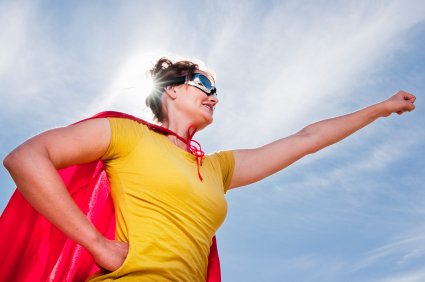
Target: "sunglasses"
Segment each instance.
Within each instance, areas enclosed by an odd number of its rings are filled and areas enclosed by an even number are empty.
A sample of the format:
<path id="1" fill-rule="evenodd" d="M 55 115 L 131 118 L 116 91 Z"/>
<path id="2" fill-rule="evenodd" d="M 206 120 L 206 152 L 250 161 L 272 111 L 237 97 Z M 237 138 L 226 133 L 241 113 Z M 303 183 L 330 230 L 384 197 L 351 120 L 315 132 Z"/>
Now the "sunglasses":
<path id="1" fill-rule="evenodd" d="M 204 92 L 207 96 L 217 96 L 216 88 L 212 81 L 206 76 L 204 74 L 198 73 L 194 73 L 191 79 L 186 79 L 186 76 L 179 77 L 167 82 L 167 85 L 180 84 L 184 83 L 185 84 L 193 86 L 199 89 Z"/>

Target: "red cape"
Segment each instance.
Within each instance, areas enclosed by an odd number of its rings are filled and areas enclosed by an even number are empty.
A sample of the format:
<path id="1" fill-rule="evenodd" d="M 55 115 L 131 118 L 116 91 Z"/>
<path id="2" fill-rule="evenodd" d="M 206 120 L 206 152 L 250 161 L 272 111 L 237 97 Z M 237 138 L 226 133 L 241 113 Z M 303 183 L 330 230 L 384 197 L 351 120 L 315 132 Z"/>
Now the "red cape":
<path id="1" fill-rule="evenodd" d="M 0 281 L 21 281 L 25 282 L 42 281 L 85 281 L 89 275 L 99 270 L 92 257 L 86 250 L 69 239 L 59 230 L 52 225 L 30 206 L 17 189 L 5 209 L 0 219 Z M 72 197 L 77 204 L 98 229 L 105 236 L 110 239 L 114 239 L 115 229 L 115 214 L 110 192 L 110 186 L 102 162 L 98 161 L 70 167 L 58 170 Z M 220 268 L 215 236 L 214 235 L 210 251 L 207 282 L 221 282 Z M 149 123 L 133 116 L 117 112 L 103 112 L 90 118 L 120 117 L 134 120 L 147 125 L 153 130 L 165 133 L 160 127 Z"/>

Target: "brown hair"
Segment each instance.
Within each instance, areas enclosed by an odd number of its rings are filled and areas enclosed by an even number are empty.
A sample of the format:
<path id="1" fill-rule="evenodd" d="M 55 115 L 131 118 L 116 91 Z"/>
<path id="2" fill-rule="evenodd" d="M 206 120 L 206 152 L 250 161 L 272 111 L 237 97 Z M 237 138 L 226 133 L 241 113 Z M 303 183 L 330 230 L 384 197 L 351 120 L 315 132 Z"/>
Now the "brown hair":
<path id="1" fill-rule="evenodd" d="M 168 58 L 162 57 L 164 58 L 159 59 L 151 70 L 148 71 L 153 81 L 154 86 L 150 94 L 145 101 L 146 104 L 152 111 L 156 120 L 163 122 L 165 117 L 162 108 L 161 98 L 165 87 L 180 84 L 175 82 L 176 78 L 186 76 L 189 80 L 193 75 L 199 68 L 198 64 L 188 61 L 178 61 L 174 63 Z"/>

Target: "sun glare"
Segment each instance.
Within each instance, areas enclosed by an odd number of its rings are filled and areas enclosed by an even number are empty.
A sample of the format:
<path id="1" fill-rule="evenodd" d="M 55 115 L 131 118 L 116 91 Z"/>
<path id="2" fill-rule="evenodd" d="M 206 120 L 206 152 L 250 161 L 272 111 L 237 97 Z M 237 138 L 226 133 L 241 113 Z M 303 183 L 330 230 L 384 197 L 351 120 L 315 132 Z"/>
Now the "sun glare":
<path id="1" fill-rule="evenodd" d="M 151 54 L 141 52 L 141 53 L 131 55 L 122 65 L 117 72 L 115 78 L 106 92 L 105 107 L 108 109 L 120 111 L 136 115 L 148 119 L 152 119 L 152 114 L 145 104 L 145 100 L 151 91 L 154 83 L 148 74 L 148 70 L 151 68 L 153 63 L 158 56 Z"/>
<path id="2" fill-rule="evenodd" d="M 149 120 L 153 119 L 152 113 L 145 103 L 145 99 L 150 93 L 153 87 L 153 82 L 148 72 L 159 58 L 165 55 L 156 53 L 140 51 L 140 52 L 128 55 L 127 59 L 123 61 L 122 65 L 118 69 L 114 78 L 104 94 L 103 103 L 94 105 L 90 108 L 97 108 L 98 111 L 111 110 L 119 111 L 131 114 Z M 188 59 L 168 54 L 168 57 L 175 61 Z M 199 64 L 201 69 L 206 69 L 202 61 L 190 59 Z"/>

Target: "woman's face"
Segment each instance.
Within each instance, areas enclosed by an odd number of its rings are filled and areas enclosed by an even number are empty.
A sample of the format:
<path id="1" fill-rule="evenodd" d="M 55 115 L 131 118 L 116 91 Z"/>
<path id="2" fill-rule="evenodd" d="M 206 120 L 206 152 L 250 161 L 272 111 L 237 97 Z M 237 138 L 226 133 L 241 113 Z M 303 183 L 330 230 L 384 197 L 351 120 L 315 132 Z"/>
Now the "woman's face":
<path id="1" fill-rule="evenodd" d="M 176 92 L 176 98 L 174 101 L 176 107 L 183 116 L 188 119 L 191 120 L 191 124 L 195 126 L 200 130 L 204 128 L 211 123 L 212 124 L 215 105 L 218 103 L 218 99 L 216 95 L 209 95 L 194 85 L 183 84 L 173 87 Z M 200 71 L 195 72 L 205 75 L 210 81 L 215 81 L 207 73 Z"/>

